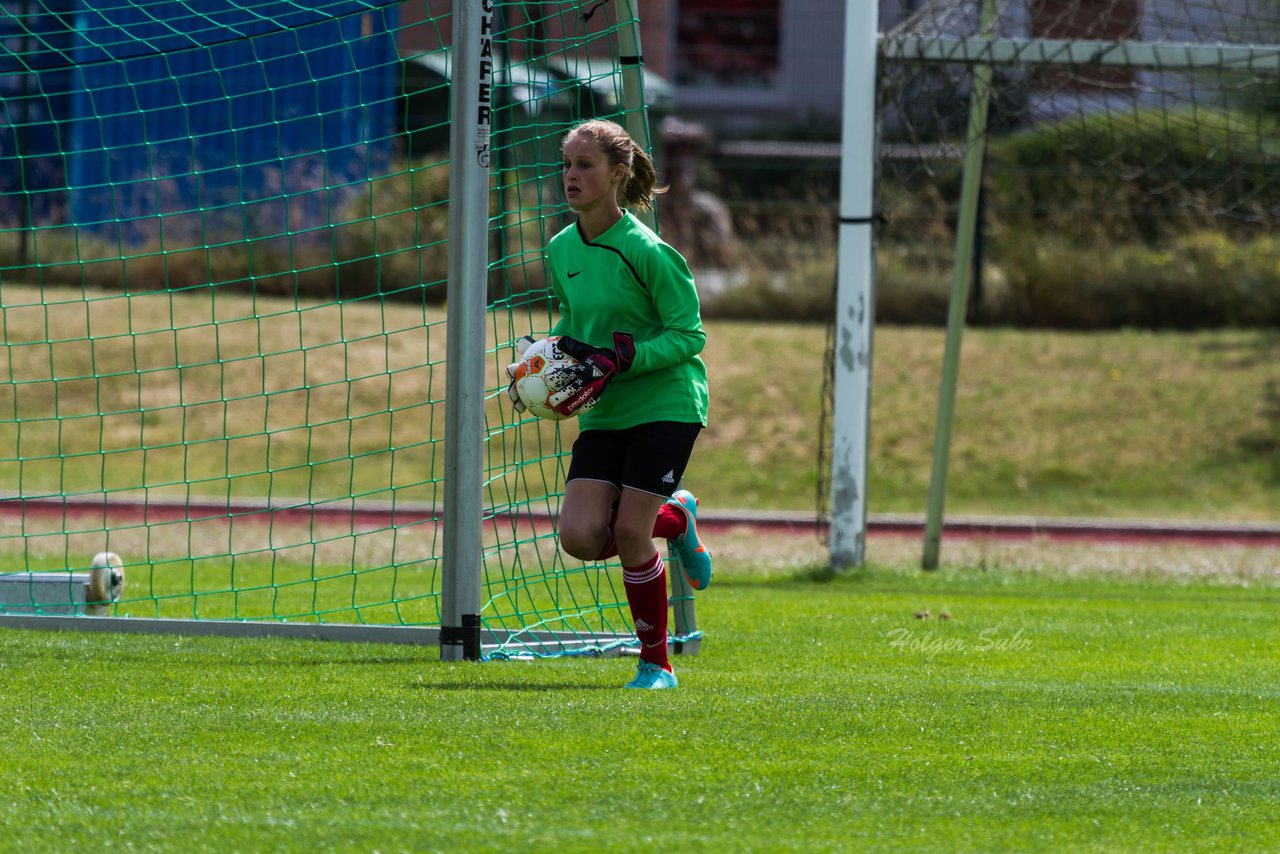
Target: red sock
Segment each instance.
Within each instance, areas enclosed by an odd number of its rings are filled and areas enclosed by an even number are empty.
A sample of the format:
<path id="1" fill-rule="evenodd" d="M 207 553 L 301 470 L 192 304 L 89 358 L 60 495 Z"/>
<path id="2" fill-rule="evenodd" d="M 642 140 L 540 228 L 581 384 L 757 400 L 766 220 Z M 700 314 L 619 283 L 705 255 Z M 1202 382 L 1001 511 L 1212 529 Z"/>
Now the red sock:
<path id="1" fill-rule="evenodd" d="M 663 504 L 659 509 L 653 530 L 653 537 L 664 539 L 676 539 L 685 532 L 687 525 L 687 518 L 684 512 L 678 509 L 673 504 Z"/>
<path id="2" fill-rule="evenodd" d="M 640 567 L 623 567 L 623 580 L 637 636 L 641 644 L 640 659 L 658 665 L 669 671 L 672 670 L 668 658 L 667 644 L 668 636 L 668 599 L 665 566 L 660 554 L 656 553 L 650 561 Z"/>

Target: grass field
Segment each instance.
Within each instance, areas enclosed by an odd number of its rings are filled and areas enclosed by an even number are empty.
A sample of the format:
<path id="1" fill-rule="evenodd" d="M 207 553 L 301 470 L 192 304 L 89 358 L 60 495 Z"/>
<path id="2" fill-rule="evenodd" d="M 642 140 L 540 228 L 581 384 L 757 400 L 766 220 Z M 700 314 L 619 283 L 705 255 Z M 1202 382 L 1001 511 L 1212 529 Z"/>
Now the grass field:
<path id="1" fill-rule="evenodd" d="M 762 570 L 731 561 L 699 607 L 711 633 L 697 658 L 677 660 L 680 690 L 642 695 L 618 690 L 633 666 L 628 658 L 442 665 L 432 649 L 297 642 L 97 636 L 0 630 L 0 736 L 5 746 L 5 784 L 0 801 L 0 848 L 16 851 L 75 849 L 373 851 L 698 851 L 993 850 L 1258 851 L 1280 846 L 1273 808 L 1280 795 L 1280 684 L 1273 673 L 1280 589 L 1218 569 L 1192 579 L 1161 572 L 1036 569 L 1042 557 L 928 576 L 887 562 L 831 581 L 805 567 Z M 1266 563 L 1266 556 L 1218 553 L 1214 561 Z M 1186 562 L 1146 556 L 1136 567 Z"/>

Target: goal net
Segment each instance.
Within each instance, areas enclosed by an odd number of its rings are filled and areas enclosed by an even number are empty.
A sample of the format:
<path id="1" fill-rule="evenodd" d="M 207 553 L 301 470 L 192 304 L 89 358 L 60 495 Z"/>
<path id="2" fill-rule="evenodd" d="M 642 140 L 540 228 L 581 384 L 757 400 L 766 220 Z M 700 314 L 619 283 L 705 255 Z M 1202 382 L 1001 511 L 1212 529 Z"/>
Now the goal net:
<path id="1" fill-rule="evenodd" d="M 427 628 L 440 625 L 445 476 L 444 426 L 453 14 L 448 3 L 334 2 L 6 2 L 0 3 L 0 288 L 4 336 L 0 370 L 0 522 L 1 616 L 82 612 L 68 583 L 40 585 L 51 574 L 88 570 L 95 553 L 121 555 L 126 582 L 107 611 L 113 619 Z M 495 4 L 485 387 L 449 391 L 486 399 L 484 434 L 465 438 L 483 449 L 482 640 L 488 655 L 555 654 L 626 646 L 633 636 L 618 568 L 564 560 L 553 529 L 572 429 L 515 417 L 502 392 L 515 338 L 547 332 L 553 320 L 541 247 L 568 220 L 559 192 L 558 138 L 573 121 L 592 116 L 644 122 L 642 92 L 624 91 L 621 56 L 636 23 L 623 4 Z"/>
<path id="2" fill-rule="evenodd" d="M 936 0 L 887 25 L 881 46 L 879 86 L 881 136 L 877 203 L 890 222 L 881 232 L 880 295 L 934 320 L 943 315 L 946 289 L 933 286 L 950 274 L 968 124 L 979 69 L 990 73 L 988 116 L 980 142 L 986 149 L 973 254 L 972 320 L 1089 327 L 1132 325 L 1192 326 L 1280 317 L 1271 266 L 1276 246 L 1270 232 L 1280 208 L 1280 75 L 1280 2 L 1248 0 Z"/>
<path id="3" fill-rule="evenodd" d="M 924 567 L 936 566 L 963 329 L 968 322 L 1059 328 L 1273 326 L 1280 321 L 1280 289 L 1275 288 L 1275 261 L 1280 245 L 1272 234 L 1280 202 L 1280 4 L 1269 0 L 905 0 L 857 9 L 865 24 L 848 30 L 838 306 L 828 356 L 837 406 L 869 413 L 870 313 L 864 310 L 874 289 L 875 320 L 947 325 L 926 520 Z M 831 485 L 819 484 L 819 507 L 831 500 L 833 565 L 860 562 L 866 525 L 867 421 L 827 417 L 831 427 Z M 899 463 L 890 447 L 877 463 L 885 471 Z"/>

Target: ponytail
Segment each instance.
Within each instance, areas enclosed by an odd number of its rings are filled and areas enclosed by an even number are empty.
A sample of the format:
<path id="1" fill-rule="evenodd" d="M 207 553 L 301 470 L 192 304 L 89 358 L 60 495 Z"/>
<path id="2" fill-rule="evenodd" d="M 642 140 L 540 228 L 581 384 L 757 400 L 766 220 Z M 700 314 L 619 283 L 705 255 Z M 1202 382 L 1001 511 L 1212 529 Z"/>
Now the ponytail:
<path id="1" fill-rule="evenodd" d="M 600 147 L 613 165 L 622 163 L 627 170 L 618 194 L 618 201 L 622 207 L 652 210 L 655 195 L 666 192 L 666 187 L 658 187 L 657 182 L 657 173 L 651 158 L 634 140 L 623 127 L 614 122 L 606 120 L 588 120 L 575 125 L 565 136 L 561 146 L 562 151 L 569 139 L 579 134 L 588 136 Z"/>

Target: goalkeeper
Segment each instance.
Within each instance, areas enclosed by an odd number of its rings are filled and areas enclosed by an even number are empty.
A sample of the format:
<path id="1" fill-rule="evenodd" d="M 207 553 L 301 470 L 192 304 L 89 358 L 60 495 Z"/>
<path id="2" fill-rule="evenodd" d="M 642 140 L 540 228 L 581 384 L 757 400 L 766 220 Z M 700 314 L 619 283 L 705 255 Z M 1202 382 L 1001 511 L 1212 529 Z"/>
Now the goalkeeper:
<path id="1" fill-rule="evenodd" d="M 545 253 L 561 318 L 549 334 L 561 336 L 560 349 L 578 360 L 573 393 L 564 402 L 565 414 L 580 414 L 580 433 L 573 447 L 559 524 L 560 546 L 571 556 L 587 562 L 617 557 L 622 564 L 625 589 L 641 651 L 638 671 L 628 688 L 674 688 L 678 684 L 668 658 L 668 598 L 665 566 L 653 540 L 667 539 L 695 590 L 707 588 L 712 574 L 711 557 L 696 531 L 697 501 L 688 490 L 677 489 L 699 432 L 707 423 L 709 397 L 706 367 L 699 356 L 705 344 L 698 294 L 686 260 L 625 208 L 651 209 L 657 188 L 653 162 L 621 126 L 611 121 L 593 120 L 576 125 L 562 140 L 562 184 L 576 221 L 551 238 Z"/>

